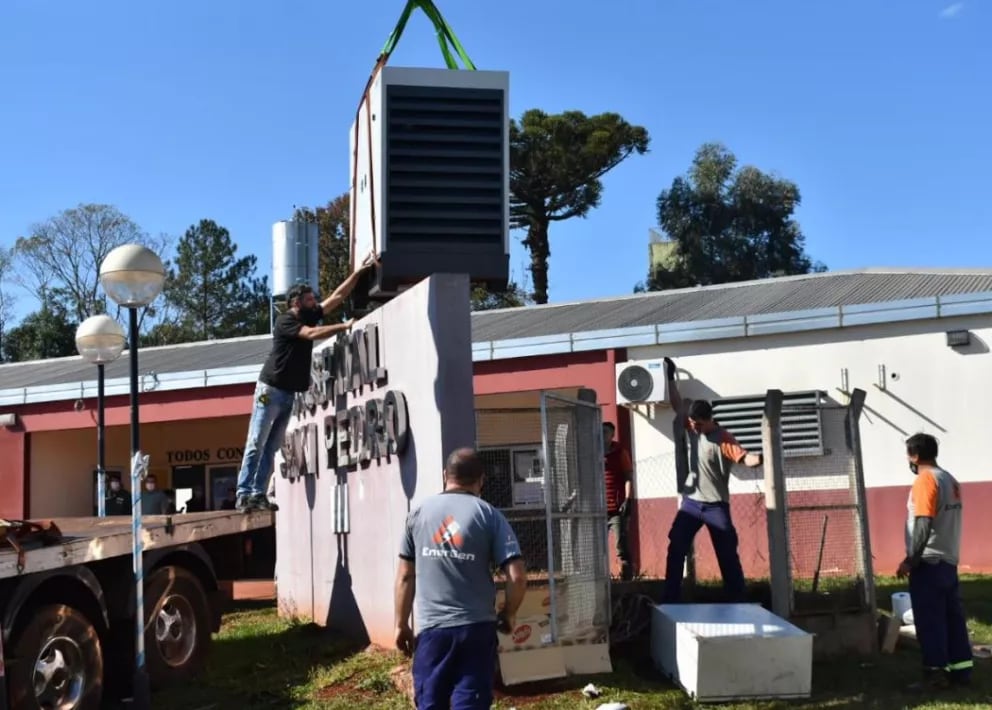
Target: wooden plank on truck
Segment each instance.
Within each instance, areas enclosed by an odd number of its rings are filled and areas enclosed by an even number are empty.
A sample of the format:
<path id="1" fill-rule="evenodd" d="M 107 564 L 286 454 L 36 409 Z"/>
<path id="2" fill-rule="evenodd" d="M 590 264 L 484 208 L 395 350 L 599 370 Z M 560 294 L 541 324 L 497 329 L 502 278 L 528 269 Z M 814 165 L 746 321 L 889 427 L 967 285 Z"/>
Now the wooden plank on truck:
<path id="1" fill-rule="evenodd" d="M 18 556 L 13 550 L 3 549 L 0 553 L 0 579 L 14 577 L 132 554 L 131 518 L 127 516 L 108 516 L 110 517 L 56 518 L 55 522 L 63 534 L 63 541 L 59 544 L 25 550 L 24 570 L 17 569 Z M 152 550 L 271 527 L 274 521 L 274 513 L 267 511 L 254 511 L 247 513 L 232 511 L 213 511 L 201 513 L 144 516 L 142 528 L 145 553 Z"/>

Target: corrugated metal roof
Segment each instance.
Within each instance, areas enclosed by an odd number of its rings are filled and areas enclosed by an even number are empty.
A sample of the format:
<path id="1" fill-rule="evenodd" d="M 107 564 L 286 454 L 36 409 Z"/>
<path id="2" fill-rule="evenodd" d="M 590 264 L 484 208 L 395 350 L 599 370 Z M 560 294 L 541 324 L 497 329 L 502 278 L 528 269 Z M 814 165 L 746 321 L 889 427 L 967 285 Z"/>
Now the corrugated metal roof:
<path id="1" fill-rule="evenodd" d="M 975 271 L 870 269 L 854 272 L 838 272 L 634 295 L 615 298 L 473 313 L 473 342 L 481 343 L 522 338 L 775 313 L 969 293 L 992 292 L 992 270 Z M 139 352 L 141 373 L 196 372 L 228 367 L 262 365 L 272 343 L 269 335 L 256 336 L 143 349 Z M 76 357 L 0 365 L 0 390 L 95 380 L 93 366 Z M 128 377 L 128 361 L 127 353 L 106 368 L 107 380 Z"/>
<path id="2" fill-rule="evenodd" d="M 262 364 L 271 346 L 271 337 L 267 335 L 140 349 L 139 354 L 139 366 L 142 373 L 190 372 L 232 366 Z M 29 362 L 0 365 L 0 390 L 43 385 L 89 381 L 95 379 L 95 367 L 77 356 Z M 125 351 L 119 360 L 106 366 L 105 373 L 107 380 L 128 377 L 129 371 L 128 351 Z"/>
<path id="3" fill-rule="evenodd" d="M 992 271 L 959 272 L 914 270 L 864 270 L 856 272 L 838 272 L 642 294 L 607 300 L 597 300 L 477 313 L 473 320 L 473 341 L 480 342 L 599 330 L 745 316 L 892 301 L 914 298 L 992 291 Z"/>

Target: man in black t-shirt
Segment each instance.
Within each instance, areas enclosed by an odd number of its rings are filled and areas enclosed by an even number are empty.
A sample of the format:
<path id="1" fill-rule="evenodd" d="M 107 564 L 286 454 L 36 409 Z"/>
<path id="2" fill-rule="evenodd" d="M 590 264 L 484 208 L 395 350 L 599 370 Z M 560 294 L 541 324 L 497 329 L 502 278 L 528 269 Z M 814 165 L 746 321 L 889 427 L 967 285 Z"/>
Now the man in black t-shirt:
<path id="1" fill-rule="evenodd" d="M 312 288 L 304 283 L 293 286 L 287 294 L 288 310 L 277 317 L 274 325 L 272 349 L 260 373 L 254 395 L 254 404 L 237 487 L 236 509 L 245 512 L 255 509 L 276 511 L 278 507 L 268 499 L 266 494 L 276 454 L 282 446 L 297 392 L 306 392 L 310 388 L 313 342 L 349 330 L 353 321 L 318 326 L 323 317 L 339 306 L 355 287 L 362 273 L 376 263 L 371 256 L 323 302 L 318 303 Z"/>

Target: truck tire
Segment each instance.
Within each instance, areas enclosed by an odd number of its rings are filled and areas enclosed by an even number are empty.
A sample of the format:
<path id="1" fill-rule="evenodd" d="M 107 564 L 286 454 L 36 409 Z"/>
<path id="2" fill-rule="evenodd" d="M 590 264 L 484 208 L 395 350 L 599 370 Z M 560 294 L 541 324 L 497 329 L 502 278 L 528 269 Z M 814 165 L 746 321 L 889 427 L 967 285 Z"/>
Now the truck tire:
<path id="1" fill-rule="evenodd" d="M 208 599 L 199 580 L 184 568 L 175 566 L 165 566 L 154 571 L 147 580 L 145 591 L 146 615 L 145 645 L 147 670 L 153 688 L 160 688 L 192 678 L 203 669 L 211 641 L 210 615 Z"/>
<path id="2" fill-rule="evenodd" d="M 28 710 L 40 710 L 44 708 L 58 708 L 68 710 L 99 710 L 102 701 L 103 689 L 103 651 L 98 634 L 92 623 L 80 612 L 68 606 L 56 604 L 43 606 L 30 611 L 30 621 L 16 634 L 11 647 L 11 660 L 8 667 L 9 694 L 12 708 Z"/>

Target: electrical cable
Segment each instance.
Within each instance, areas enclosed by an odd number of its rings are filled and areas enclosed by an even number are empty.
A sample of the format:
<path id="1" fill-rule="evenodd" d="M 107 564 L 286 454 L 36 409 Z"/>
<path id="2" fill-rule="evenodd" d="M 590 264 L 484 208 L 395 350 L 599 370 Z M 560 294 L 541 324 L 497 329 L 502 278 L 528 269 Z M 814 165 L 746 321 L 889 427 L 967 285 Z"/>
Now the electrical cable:
<path id="1" fill-rule="evenodd" d="M 639 637 L 649 628 L 651 621 L 651 611 L 656 603 L 651 597 L 639 592 L 627 592 L 620 595 L 613 600 L 611 615 L 611 625 L 609 637 L 611 645 L 621 644 Z"/>

